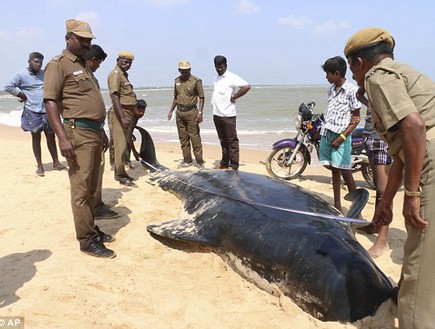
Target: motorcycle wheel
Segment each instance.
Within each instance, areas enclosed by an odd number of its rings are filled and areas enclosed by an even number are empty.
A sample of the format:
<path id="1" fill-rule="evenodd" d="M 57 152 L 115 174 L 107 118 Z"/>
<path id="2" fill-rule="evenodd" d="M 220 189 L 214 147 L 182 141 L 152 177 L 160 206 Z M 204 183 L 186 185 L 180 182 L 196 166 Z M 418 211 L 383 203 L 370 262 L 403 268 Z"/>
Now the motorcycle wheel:
<path id="1" fill-rule="evenodd" d="M 376 189 L 373 178 L 373 173 L 371 168 L 370 165 L 363 165 L 361 169 L 361 172 L 364 179 L 372 189 Z"/>
<path id="2" fill-rule="evenodd" d="M 302 174 L 305 169 L 307 165 L 307 160 L 304 153 L 299 150 L 290 166 L 286 166 L 286 162 L 290 157 L 293 151 L 293 147 L 284 147 L 273 150 L 266 162 L 266 169 L 270 176 L 281 179 L 290 180 L 298 177 Z"/>

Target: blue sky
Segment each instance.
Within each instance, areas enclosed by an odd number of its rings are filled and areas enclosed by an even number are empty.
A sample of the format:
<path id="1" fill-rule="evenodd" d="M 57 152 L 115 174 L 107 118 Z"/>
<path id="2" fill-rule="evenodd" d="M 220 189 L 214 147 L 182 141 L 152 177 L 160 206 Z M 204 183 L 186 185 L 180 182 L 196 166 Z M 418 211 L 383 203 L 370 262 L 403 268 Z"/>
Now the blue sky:
<path id="1" fill-rule="evenodd" d="M 114 66 L 118 51 L 123 50 L 133 51 L 136 57 L 129 72 L 131 81 L 136 87 L 171 86 L 177 74 L 177 62 L 183 58 L 192 62 L 192 73 L 200 77 L 205 85 L 211 85 L 215 74 L 212 57 L 220 53 L 228 58 L 229 70 L 238 74 L 253 85 L 318 84 L 327 84 L 320 66 L 327 58 L 343 54 L 343 48 L 349 36 L 360 29 L 367 27 L 385 27 L 394 37 L 397 44 L 395 51 L 396 59 L 407 63 L 435 79 L 434 49 L 435 43 L 434 2 L 430 0 L 405 1 L 401 0 L 382 1 L 294 0 L 83 0 L 17 0 L 2 2 L 0 26 L 0 51 L 2 62 L 0 78 L 4 81 L 17 71 L 27 66 L 27 55 L 34 50 L 45 54 L 45 63 L 64 49 L 65 19 L 78 18 L 89 22 L 97 38 L 93 43 L 100 44 L 109 56 L 96 74 L 104 88 L 107 75 Z"/>

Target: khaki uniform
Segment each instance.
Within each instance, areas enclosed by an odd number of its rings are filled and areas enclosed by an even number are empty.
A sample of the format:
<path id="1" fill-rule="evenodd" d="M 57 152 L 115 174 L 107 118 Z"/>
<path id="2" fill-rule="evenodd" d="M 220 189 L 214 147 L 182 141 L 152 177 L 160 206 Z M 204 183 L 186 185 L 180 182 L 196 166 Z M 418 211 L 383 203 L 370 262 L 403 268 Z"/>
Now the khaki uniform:
<path id="1" fill-rule="evenodd" d="M 133 88 L 128 79 L 128 74 L 120 69 L 117 64 L 114 69 L 109 73 L 108 80 L 109 92 L 111 96 L 114 93 L 118 93 L 120 97 L 120 102 L 124 113 L 126 117 L 131 123 L 129 129 L 125 130 L 116 115 L 113 106 L 110 110 L 110 121 L 114 123 L 112 128 L 114 149 L 115 165 L 115 179 L 118 180 L 124 179 L 129 177 L 125 169 L 123 155 L 127 146 L 127 140 L 131 135 L 134 128 L 133 124 L 134 122 L 134 110 L 137 100 Z"/>
<path id="2" fill-rule="evenodd" d="M 189 79 L 183 82 L 179 77 L 175 79 L 174 90 L 174 97 L 177 102 L 176 123 L 183 156 L 183 161 L 186 163 L 192 163 L 191 145 L 197 164 L 203 164 L 202 144 L 200 134 L 200 128 L 196 118 L 198 115 L 198 107 L 197 109 L 198 98 L 204 98 L 204 93 L 201 79 L 194 76 L 190 75 Z"/>
<path id="3" fill-rule="evenodd" d="M 49 62 L 45 70 L 44 99 L 53 100 L 59 103 L 66 133 L 73 144 L 76 157 L 74 161 L 68 160 L 71 191 L 71 203 L 77 238 L 82 249 L 87 247 L 91 244 L 99 241 L 99 234 L 95 227 L 92 208 L 100 169 L 102 142 L 102 129 L 105 118 L 105 108 L 103 99 L 98 86 L 89 74 L 81 60 L 65 49 L 62 54 Z"/>
<path id="4" fill-rule="evenodd" d="M 102 200 L 102 187 L 103 177 L 105 166 L 105 152 L 102 150 L 100 166 L 99 172 L 99 176 L 97 182 L 97 188 L 94 195 L 94 201 L 93 208 L 95 214 L 96 210 L 101 207 L 105 204 Z M 88 68 L 87 67 L 87 71 L 97 85 L 100 90 L 100 86 L 98 80 L 95 76 L 93 72 Z"/>
<path id="5" fill-rule="evenodd" d="M 382 138 L 389 143 L 389 153 L 401 157 L 402 161 L 413 161 L 405 158 L 400 139 L 400 131 L 394 128 L 398 122 L 411 113 L 419 113 L 426 122 L 427 149 L 420 181 L 422 189 L 420 213 L 421 217 L 429 222 L 428 228 L 424 231 L 407 226 L 408 235 L 404 247 L 404 256 L 402 272 L 403 277 L 399 291 L 398 306 L 399 325 L 401 329 L 415 328 L 433 328 L 435 321 L 435 281 L 433 273 L 435 272 L 435 141 L 435 82 L 407 65 L 398 63 L 389 58 L 383 60 L 366 74 L 365 88 L 372 108 L 373 125 Z"/>

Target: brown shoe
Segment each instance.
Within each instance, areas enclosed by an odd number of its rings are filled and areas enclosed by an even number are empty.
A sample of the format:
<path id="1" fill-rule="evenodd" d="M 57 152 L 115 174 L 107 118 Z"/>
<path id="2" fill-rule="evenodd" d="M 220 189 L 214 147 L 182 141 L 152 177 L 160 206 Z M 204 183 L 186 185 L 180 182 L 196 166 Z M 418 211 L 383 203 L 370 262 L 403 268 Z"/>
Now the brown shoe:
<path id="1" fill-rule="evenodd" d="M 212 168 L 215 169 L 228 169 L 228 166 L 223 166 L 220 164 L 216 165 Z"/>

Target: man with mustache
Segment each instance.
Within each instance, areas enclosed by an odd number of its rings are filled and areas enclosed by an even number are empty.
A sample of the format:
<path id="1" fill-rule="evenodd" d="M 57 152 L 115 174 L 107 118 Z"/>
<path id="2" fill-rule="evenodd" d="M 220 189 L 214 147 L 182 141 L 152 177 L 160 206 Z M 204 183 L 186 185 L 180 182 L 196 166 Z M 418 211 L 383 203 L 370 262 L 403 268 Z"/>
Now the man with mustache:
<path id="1" fill-rule="evenodd" d="M 168 121 L 172 118 L 174 109 L 177 107 L 176 116 L 176 123 L 183 156 L 183 161 L 179 166 L 180 168 L 192 166 L 192 150 L 195 157 L 198 168 L 204 168 L 203 153 L 199 125 L 203 120 L 204 94 L 202 80 L 191 74 L 191 65 L 189 61 L 183 60 L 179 62 L 178 69 L 180 75 L 175 79 L 174 86 L 174 98 L 168 114 Z"/>
<path id="2" fill-rule="evenodd" d="M 102 151 L 107 145 L 107 138 L 103 139 L 104 134 L 103 127 L 105 119 L 105 108 L 103 99 L 98 86 L 86 68 L 84 56 L 90 48 L 91 42 L 94 36 L 88 23 L 79 20 L 71 19 L 66 21 L 66 48 L 61 55 L 54 57 L 48 64 L 45 71 L 44 99 L 47 115 L 59 142 L 60 153 L 68 160 L 71 195 L 71 204 L 77 239 L 80 245 L 80 250 L 93 256 L 105 258 L 112 258 L 116 256 L 115 252 L 105 247 L 104 242 L 112 242 L 116 239 L 110 235 L 102 233 L 94 222 L 93 204 L 98 181 Z"/>
<path id="3" fill-rule="evenodd" d="M 114 172 L 115 179 L 125 186 L 134 187 L 133 178 L 128 175 L 125 169 L 124 158 L 124 154 L 126 150 L 134 128 L 134 113 L 137 101 L 136 95 L 133 90 L 133 86 L 129 81 L 127 72 L 131 67 L 134 57 L 133 53 L 126 51 L 121 51 L 118 56 L 117 60 L 117 64 L 113 70 L 109 73 L 108 80 L 109 91 L 112 102 L 112 107 L 110 110 L 109 119 L 111 127 L 114 151 L 115 173 Z"/>
<path id="4" fill-rule="evenodd" d="M 399 328 L 427 329 L 434 327 L 435 317 L 435 283 L 434 274 L 435 226 L 433 222 L 435 215 L 435 92 L 435 82 L 410 66 L 395 60 L 393 54 L 395 42 L 389 32 L 381 28 L 366 28 L 355 33 L 348 39 L 344 51 L 354 78 L 367 96 L 372 115 L 373 126 L 382 139 L 388 143 L 390 153 L 394 160 L 391 166 L 386 187 L 381 199 L 377 204 L 373 220 L 374 225 L 388 225 L 393 220 L 392 202 L 403 181 L 404 193 L 402 213 L 405 221 L 407 236 L 404 246 L 404 253 L 398 300 L 398 310 Z"/>
<path id="5" fill-rule="evenodd" d="M 218 169 L 227 169 L 238 170 L 239 164 L 239 140 L 237 135 L 236 114 L 236 100 L 245 95 L 252 87 L 243 79 L 237 75 L 231 72 L 227 68 L 227 58 L 221 55 L 217 55 L 214 59 L 215 69 L 218 75 L 214 80 L 214 87 L 211 102 L 213 109 L 213 119 L 220 142 L 222 153 L 220 163 L 213 168 Z"/>

